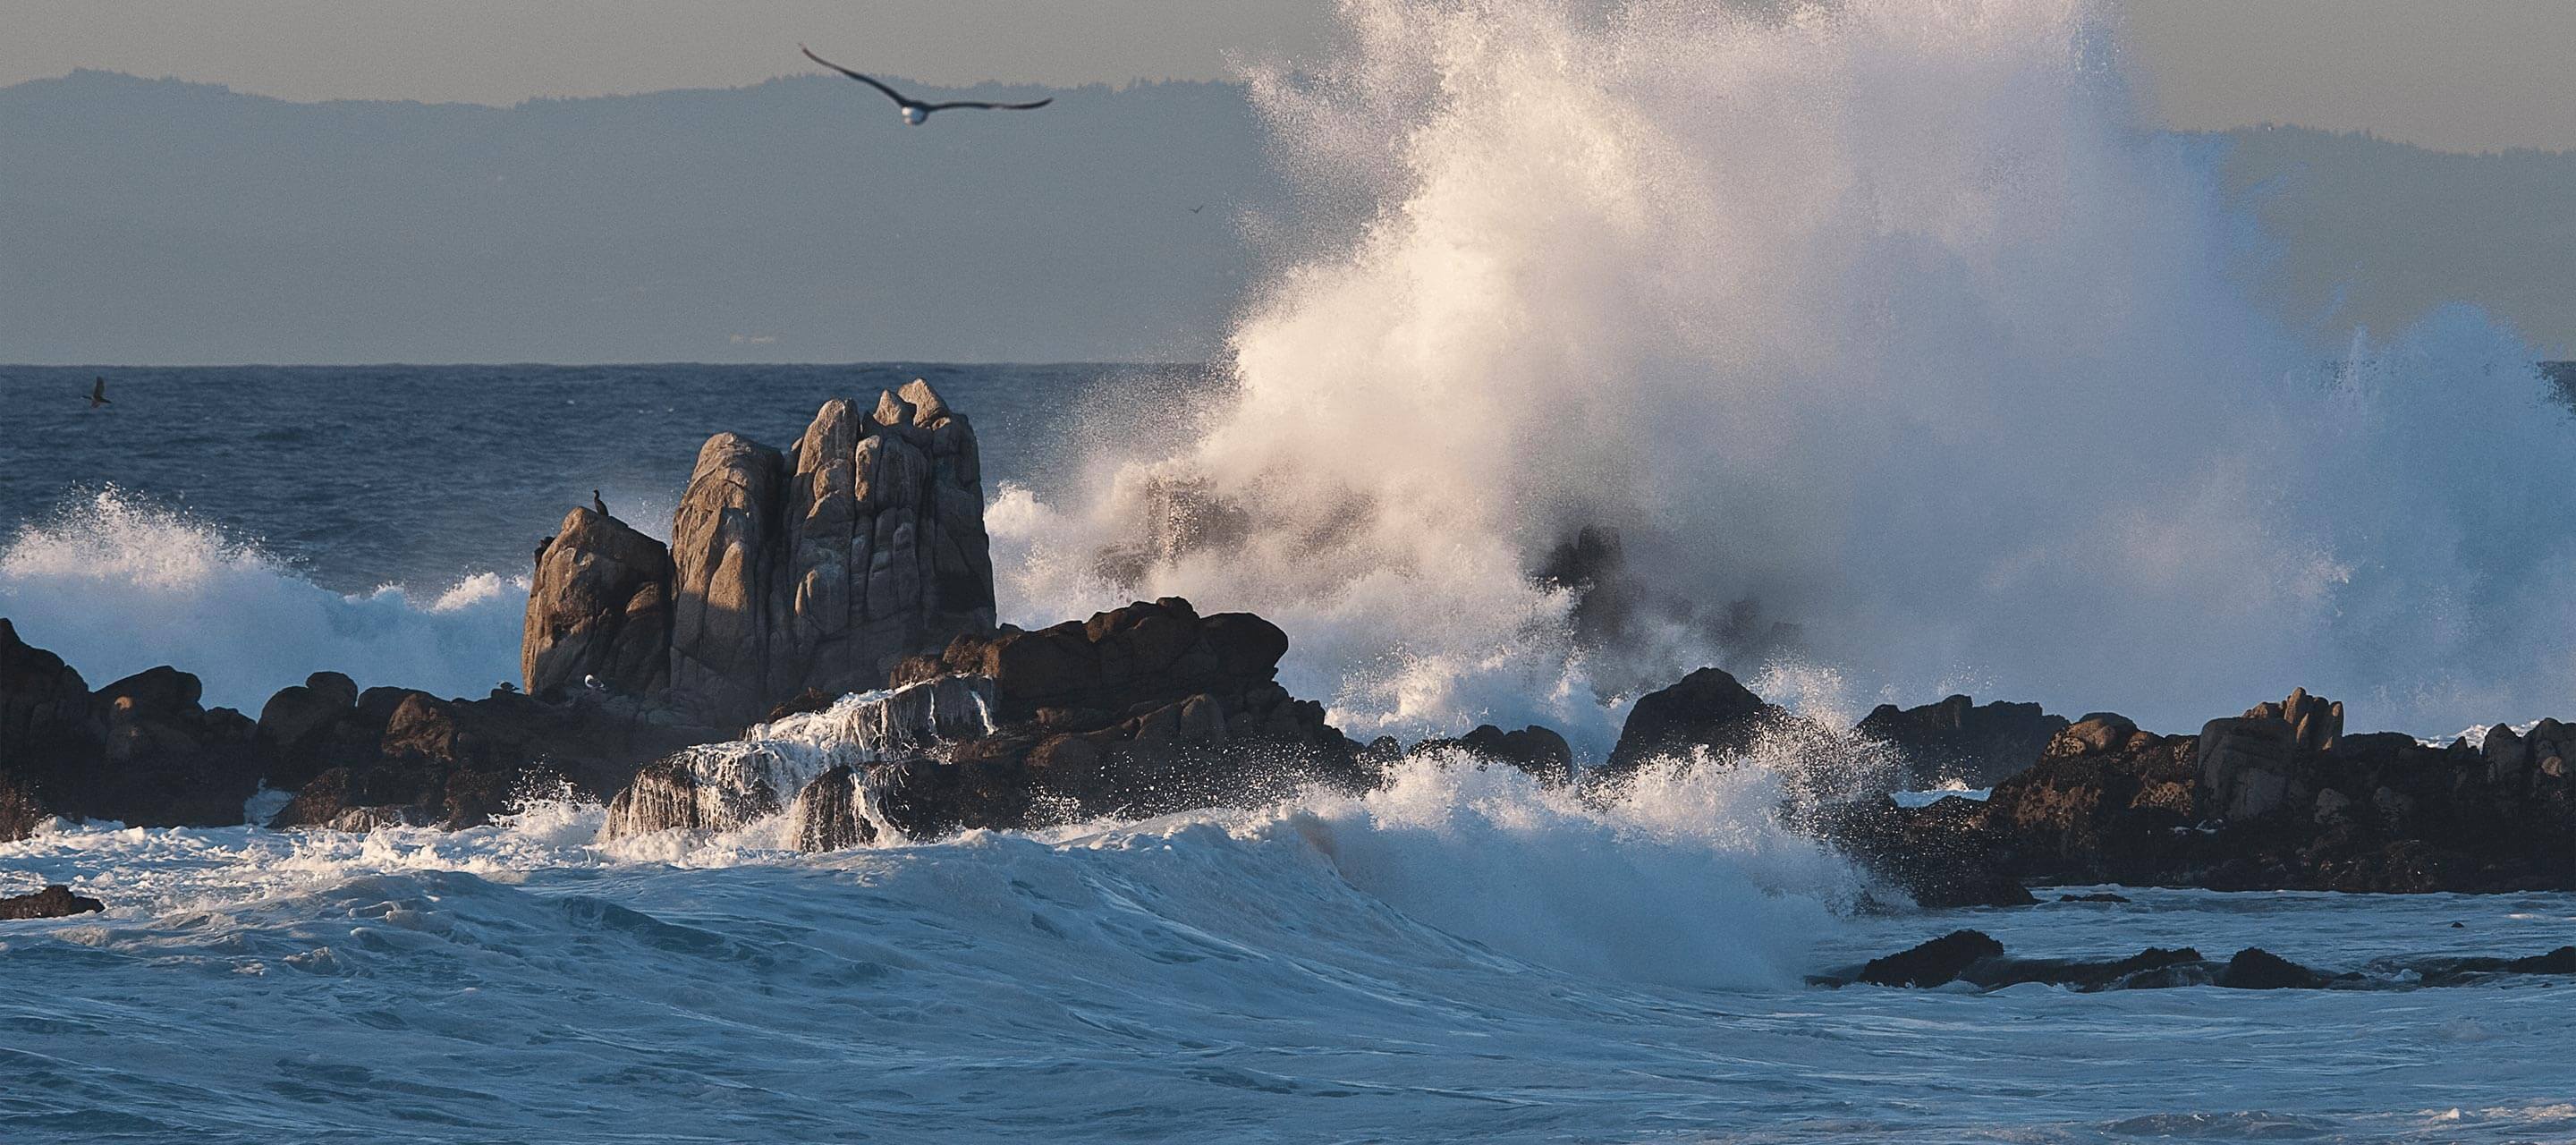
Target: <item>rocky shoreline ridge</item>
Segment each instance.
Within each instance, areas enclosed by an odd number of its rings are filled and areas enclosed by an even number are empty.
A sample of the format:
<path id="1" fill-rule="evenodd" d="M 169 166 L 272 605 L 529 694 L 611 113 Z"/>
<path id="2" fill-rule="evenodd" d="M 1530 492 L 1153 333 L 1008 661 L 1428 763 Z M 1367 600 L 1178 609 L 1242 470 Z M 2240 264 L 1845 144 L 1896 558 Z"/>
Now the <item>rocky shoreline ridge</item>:
<path id="1" fill-rule="evenodd" d="M 1520 769 L 1602 806 L 1647 769 L 1765 759 L 1782 774 L 1782 821 L 1826 840 L 1924 907 L 2028 904 L 2033 884 L 2092 883 L 2403 892 L 2576 889 L 2576 727 L 2548 720 L 2435 747 L 2401 734 L 2345 735 L 2342 707 L 2298 691 L 2182 735 L 2157 735 L 2107 712 L 2071 720 L 2028 705 L 1950 698 L 1909 710 L 1884 705 L 1851 728 L 1830 727 L 1768 703 L 1715 666 L 1637 698 L 1607 759 L 1586 769 L 1555 730 L 1483 727 L 1414 744 L 1353 742 L 1276 681 L 1289 637 L 1269 621 L 1166 597 L 1031 631 L 997 623 L 977 443 L 969 420 L 919 380 L 862 406 L 831 400 L 790 450 L 718 433 L 701 450 L 665 545 L 595 506 L 574 509 L 536 551 L 521 656 L 524 685 L 462 700 L 320 672 L 270 697 L 257 716 L 203 705 L 199 678 L 165 665 L 95 688 L 0 617 L 0 842 L 23 838 L 57 817 L 151 826 L 238 826 L 257 792 L 279 793 L 271 828 L 474 827 L 531 796 L 572 795 L 608 805 L 608 836 L 737 829 L 784 813 L 793 846 L 819 852 L 901 838 L 1265 802 L 1311 785 L 1363 792 L 1406 757 Z M 1941 786 L 1991 792 L 1899 803 L 1888 793 Z"/>

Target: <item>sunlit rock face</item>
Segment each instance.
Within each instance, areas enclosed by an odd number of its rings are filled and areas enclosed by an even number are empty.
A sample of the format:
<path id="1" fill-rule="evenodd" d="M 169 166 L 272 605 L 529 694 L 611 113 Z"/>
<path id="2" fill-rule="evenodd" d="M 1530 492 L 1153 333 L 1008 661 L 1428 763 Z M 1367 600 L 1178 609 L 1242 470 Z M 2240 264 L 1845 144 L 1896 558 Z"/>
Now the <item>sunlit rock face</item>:
<path id="1" fill-rule="evenodd" d="M 995 621 L 993 573 L 985 525 L 979 449 L 972 425 L 918 379 L 865 408 L 840 398 L 825 403 L 794 447 L 782 452 L 733 433 L 717 433 L 703 447 L 673 520 L 668 548 L 594 510 L 576 510 L 538 553 L 522 659 L 529 691 L 544 694 L 586 684 L 662 699 L 713 722 L 750 723 L 782 701 L 811 691 L 831 697 L 881 688 L 902 657 L 942 650 L 955 635 L 990 631 Z"/>

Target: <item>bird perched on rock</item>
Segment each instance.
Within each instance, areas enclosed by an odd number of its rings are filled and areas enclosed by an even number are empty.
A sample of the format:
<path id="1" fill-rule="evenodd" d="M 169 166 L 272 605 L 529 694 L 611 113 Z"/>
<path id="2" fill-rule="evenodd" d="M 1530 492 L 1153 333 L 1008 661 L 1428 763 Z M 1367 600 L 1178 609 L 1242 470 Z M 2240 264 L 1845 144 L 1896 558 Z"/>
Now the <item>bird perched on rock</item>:
<path id="1" fill-rule="evenodd" d="M 88 397 L 88 408 L 94 409 L 105 405 L 114 404 L 105 395 L 105 385 L 103 377 L 96 377 L 94 381 L 94 386 Z"/>
<path id="2" fill-rule="evenodd" d="M 800 43 L 800 51 L 815 62 L 874 88 L 898 104 L 902 118 L 908 125 L 921 126 L 931 113 L 942 110 L 957 109 L 1009 110 L 1032 110 L 1046 106 L 1052 102 L 1051 98 L 1025 103 L 1003 103 L 979 101 L 953 101 L 929 103 L 912 99 L 873 78 L 825 60 Z"/>
<path id="3" fill-rule="evenodd" d="M 602 498 L 599 490 L 595 489 L 593 496 L 593 510 L 604 519 L 610 517 L 609 511 Z"/>
<path id="4" fill-rule="evenodd" d="M 607 684 L 594 674 L 587 674 L 583 679 L 584 687 L 595 692 L 603 692 L 607 691 Z"/>

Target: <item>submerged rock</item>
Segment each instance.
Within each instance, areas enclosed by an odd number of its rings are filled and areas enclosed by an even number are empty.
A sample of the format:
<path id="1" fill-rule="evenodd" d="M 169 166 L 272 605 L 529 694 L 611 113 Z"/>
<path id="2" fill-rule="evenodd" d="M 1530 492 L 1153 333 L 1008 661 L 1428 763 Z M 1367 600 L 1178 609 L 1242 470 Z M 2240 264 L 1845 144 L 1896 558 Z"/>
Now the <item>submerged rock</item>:
<path id="1" fill-rule="evenodd" d="M 2313 989 L 2323 986 L 2333 979 L 2329 976 L 2289 961 L 2260 948 L 2247 948 L 2238 952 L 2215 978 L 2214 985 L 2237 989 Z"/>
<path id="2" fill-rule="evenodd" d="M 0 920 L 28 920 L 65 917 L 81 913 L 104 911 L 105 907 L 100 900 L 74 894 L 66 884 L 51 884 L 36 892 L 10 897 L 0 897 Z"/>
<path id="3" fill-rule="evenodd" d="M 2008 958 L 2003 945 L 1980 931 L 1962 930 L 1855 968 L 1809 978 L 1811 985 L 1840 986 L 1856 983 L 1924 988 L 1963 982 L 1984 991 L 2031 983 L 2066 987 L 2077 992 L 2207 986 L 2231 989 L 2401 989 L 2476 984 L 2503 975 L 2576 975 L 2576 946 L 2524 958 L 2383 959 L 2370 964 L 2369 972 L 2326 972 L 2295 963 L 2259 948 L 2245 948 L 2224 962 L 2211 961 L 2192 948 L 2151 948 L 2121 959 Z"/>
<path id="4" fill-rule="evenodd" d="M 1981 931 L 1961 929 L 1898 953 L 1869 961 L 1861 970 L 1856 980 L 1873 985 L 1923 987 L 1939 986 L 1958 979 L 1969 967 L 1982 960 L 2001 957 L 2005 949 L 1999 941 Z"/>

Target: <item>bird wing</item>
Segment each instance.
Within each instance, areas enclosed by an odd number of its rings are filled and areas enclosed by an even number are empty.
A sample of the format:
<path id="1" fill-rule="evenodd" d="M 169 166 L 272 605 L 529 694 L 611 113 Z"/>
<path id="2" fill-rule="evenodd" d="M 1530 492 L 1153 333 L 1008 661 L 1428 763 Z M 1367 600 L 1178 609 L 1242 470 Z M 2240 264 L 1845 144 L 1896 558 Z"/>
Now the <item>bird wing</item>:
<path id="1" fill-rule="evenodd" d="M 925 113 L 949 109 L 1030 110 L 1040 108 L 1052 103 L 1052 97 L 1028 103 L 1002 103 L 978 101 L 954 101 L 919 105 Z"/>
<path id="2" fill-rule="evenodd" d="M 902 106 L 919 106 L 887 85 L 868 76 L 825 60 L 800 43 L 800 51 L 815 62 L 874 88 Z"/>

